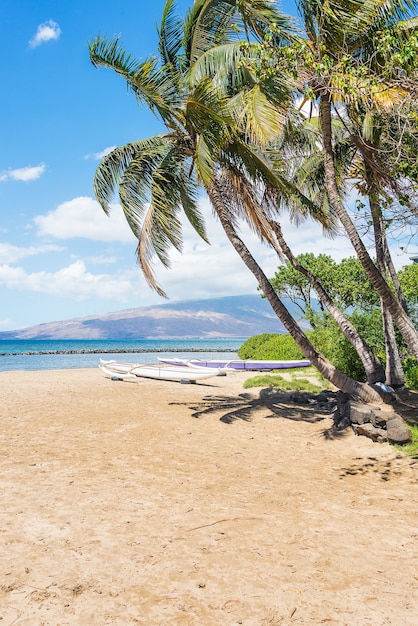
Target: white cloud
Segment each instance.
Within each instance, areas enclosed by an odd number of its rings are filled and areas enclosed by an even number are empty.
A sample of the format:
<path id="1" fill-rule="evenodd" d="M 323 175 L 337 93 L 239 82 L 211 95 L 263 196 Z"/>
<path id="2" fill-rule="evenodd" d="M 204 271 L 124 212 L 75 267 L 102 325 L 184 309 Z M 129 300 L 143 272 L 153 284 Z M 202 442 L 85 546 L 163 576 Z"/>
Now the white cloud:
<path id="1" fill-rule="evenodd" d="M 97 203 L 92 198 L 77 198 L 59 206 L 54 212 L 34 218 L 40 234 L 62 239 L 74 237 L 84 237 L 104 242 L 118 241 L 126 244 L 127 258 L 115 258 L 111 250 L 89 257 L 88 263 L 114 263 L 116 268 L 128 264 L 129 270 L 95 274 L 87 271 L 85 262 L 78 260 L 67 267 L 53 273 L 45 271 L 31 274 L 22 269 L 6 266 L 0 269 L 0 283 L 11 288 L 41 292 L 80 301 L 92 299 L 126 303 L 130 306 L 144 306 L 156 301 L 156 296 L 147 285 L 139 268 L 134 265 L 133 258 L 136 242 L 126 224 L 120 207 L 115 207 L 113 221 L 105 216 Z M 188 223 L 184 223 L 184 242 L 182 254 L 171 251 L 171 269 L 164 269 L 156 259 L 154 267 L 156 279 L 172 301 L 256 293 L 257 282 L 233 248 L 218 222 L 213 218 L 211 208 L 207 199 L 202 199 L 200 203 L 201 209 L 207 220 L 208 235 L 212 245 L 208 245 L 199 238 Z M 324 237 L 320 226 L 308 220 L 297 227 L 284 215 L 281 220 L 285 238 L 296 255 L 304 252 L 327 253 L 338 261 L 354 254 L 350 244 L 345 237 L 330 239 Z M 240 234 L 268 278 L 273 276 L 280 262 L 275 252 L 261 243 L 245 224 L 241 226 Z"/>
<path id="2" fill-rule="evenodd" d="M 45 164 L 41 164 L 33 167 L 28 166 L 28 167 L 19 168 L 12 170 L 10 169 L 6 171 L 0 172 L 0 181 L 4 181 L 13 180 L 26 182 L 38 179 L 44 173 L 45 169 Z"/>
<path id="3" fill-rule="evenodd" d="M 62 246 L 51 245 L 31 246 L 26 248 L 24 247 L 20 247 L 7 243 L 0 243 L 0 263 L 14 263 L 22 259 L 32 256 L 51 252 L 55 252 L 63 250 Z"/>
<path id="4" fill-rule="evenodd" d="M 88 159 L 100 160 L 106 156 L 116 148 L 116 146 L 115 145 L 104 148 L 102 151 L 91 154 L 86 156 L 85 158 Z"/>
<path id="5" fill-rule="evenodd" d="M 98 203 L 90 197 L 78 197 L 60 205 L 54 210 L 44 215 L 37 216 L 33 220 L 38 229 L 38 236 L 48 236 L 63 240 L 74 238 L 83 238 L 97 241 L 110 242 L 126 242 L 135 243 L 135 239 L 123 215 L 122 211 L 118 205 L 114 206 L 109 217 L 106 216 Z"/>
<path id="6" fill-rule="evenodd" d="M 39 25 L 35 34 L 29 42 L 30 47 L 35 48 L 49 41 L 54 40 L 58 40 L 61 34 L 61 30 L 59 26 L 54 20 L 49 20 Z"/>
<path id="7" fill-rule="evenodd" d="M 56 272 L 49 272 L 45 271 L 28 273 L 22 268 L 18 268 L 7 265 L 0 265 L 0 285 L 8 288 L 51 295 L 56 297 L 67 298 L 77 301 L 81 301 L 89 299 L 117 301 L 121 302 L 126 301 L 131 294 L 133 289 L 139 289 L 132 280 L 134 272 L 122 273 L 113 275 L 99 274 L 95 275 L 87 271 L 84 261 L 79 260 L 74 263 Z"/>

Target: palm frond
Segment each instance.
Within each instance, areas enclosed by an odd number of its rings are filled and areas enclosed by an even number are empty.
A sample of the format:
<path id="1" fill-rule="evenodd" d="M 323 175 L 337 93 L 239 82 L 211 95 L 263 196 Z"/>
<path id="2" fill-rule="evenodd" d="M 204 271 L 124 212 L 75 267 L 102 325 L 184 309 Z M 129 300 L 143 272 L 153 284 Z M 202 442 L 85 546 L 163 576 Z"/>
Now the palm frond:
<path id="1" fill-rule="evenodd" d="M 206 141 L 204 136 L 199 136 L 196 145 L 194 157 L 194 162 L 198 178 L 205 187 L 210 186 L 214 173 L 215 161 L 212 153 Z"/>
<path id="2" fill-rule="evenodd" d="M 163 135 L 158 135 L 152 138 L 127 144 L 114 150 L 103 158 L 96 171 L 94 182 L 94 189 L 95 195 L 99 203 L 105 212 L 108 213 L 113 195 L 118 187 L 125 172 L 135 160 L 142 159 L 141 166 L 137 160 L 138 173 L 140 173 L 145 185 L 149 182 L 152 170 L 163 154 L 166 150 L 167 136 Z M 141 201 L 146 202 L 146 195 L 141 195 Z"/>
<path id="3" fill-rule="evenodd" d="M 179 168 L 179 178 L 181 183 L 179 188 L 180 192 L 180 199 L 186 217 L 197 234 L 207 243 L 209 243 L 206 231 L 204 218 L 199 208 L 198 201 L 198 184 L 193 174 L 190 169 L 186 169 L 186 163 L 182 163 Z"/>
<path id="4" fill-rule="evenodd" d="M 235 8 L 232 3 L 225 0 L 220 0 L 216 2 L 213 0 L 195 0 L 192 8 L 186 17 L 185 26 L 186 55 L 191 65 L 205 52 L 216 46 L 229 42 L 235 26 L 233 19 Z"/>
<path id="5" fill-rule="evenodd" d="M 243 53 L 241 42 L 229 42 L 212 47 L 207 50 L 198 57 L 192 65 L 190 71 L 190 77 L 191 85 L 195 85 L 208 76 L 214 81 L 216 85 L 222 88 L 225 93 L 229 87 L 243 84 L 244 66 L 244 61 L 247 55 Z"/>
<path id="6" fill-rule="evenodd" d="M 173 248 L 181 252 L 182 246 L 182 226 L 179 217 L 180 210 L 184 202 L 192 220 L 194 197 L 194 187 L 190 180 L 185 181 L 184 171 L 178 146 L 174 144 L 156 161 L 146 183 L 144 183 L 144 172 L 140 160 L 134 161 L 126 171 L 120 183 L 120 195 L 121 205 L 128 222 L 133 222 L 136 227 L 136 235 L 138 240 L 137 255 L 138 262 L 149 285 L 161 295 L 166 295 L 156 281 L 152 266 L 153 259 L 156 255 L 164 267 L 170 267 L 169 249 Z M 202 230 L 198 210 L 194 220 L 197 232 L 204 234 Z M 142 184 L 149 192 L 149 203 L 144 203 L 141 193 Z"/>
<path id="7" fill-rule="evenodd" d="M 120 74 L 125 78 L 134 74 L 141 63 L 135 59 L 120 46 L 120 37 L 116 36 L 110 39 L 105 39 L 99 35 L 94 41 L 88 42 L 88 46 L 91 62 L 96 68 L 102 66 L 108 67 Z"/>
<path id="8" fill-rule="evenodd" d="M 108 40 L 99 37 L 89 44 L 90 56 L 92 62 L 95 67 L 103 66 L 112 69 L 126 80 L 128 85 L 139 101 L 147 104 L 154 114 L 158 114 L 164 119 L 170 119 L 174 114 L 179 104 L 179 97 L 177 85 L 177 81 L 173 80 L 173 68 L 166 69 L 165 66 L 160 67 L 156 58 L 152 57 L 140 62 L 128 55 L 121 45 L 119 36 Z"/>
<path id="9" fill-rule="evenodd" d="M 152 206 L 146 214 L 143 223 L 140 237 L 138 240 L 136 251 L 137 260 L 143 274 L 148 284 L 156 293 L 162 297 L 167 298 L 167 295 L 157 282 L 152 266 L 152 260 L 154 256 L 154 250 L 151 236 L 153 225 Z"/>
<path id="10" fill-rule="evenodd" d="M 188 16 L 187 27 L 189 45 L 188 50 L 188 57 L 191 63 L 195 62 L 201 55 L 219 45 L 245 38 L 249 40 L 254 37 L 261 41 L 273 25 L 275 30 L 275 44 L 291 40 L 296 31 L 294 18 L 284 14 L 279 11 L 275 2 L 268 0 L 195 0 L 193 7 Z"/>
<path id="11" fill-rule="evenodd" d="M 222 189 L 222 194 L 224 203 L 228 208 L 231 214 L 244 220 L 253 232 L 258 236 L 260 240 L 274 246 L 275 242 L 272 236 L 272 232 L 268 217 L 268 212 L 266 204 L 267 197 L 262 192 L 262 188 L 254 184 L 239 168 L 230 165 L 222 168 L 217 178 L 217 182 L 218 188 Z"/>
<path id="12" fill-rule="evenodd" d="M 158 44 L 158 48 L 164 64 L 170 64 L 174 67 L 178 67 L 178 54 L 182 47 L 183 29 L 182 21 L 176 16 L 175 9 L 175 0 L 167 0 L 163 10 L 163 13 L 160 27 L 158 30 L 159 39 Z"/>
<path id="13" fill-rule="evenodd" d="M 230 100 L 230 107 L 235 113 L 238 125 L 242 130 L 251 142 L 264 146 L 268 143 L 278 138 L 278 133 L 282 131 L 285 120 L 285 105 L 283 102 L 279 108 L 268 98 L 260 84 L 256 84 L 248 90 L 243 90 Z"/>

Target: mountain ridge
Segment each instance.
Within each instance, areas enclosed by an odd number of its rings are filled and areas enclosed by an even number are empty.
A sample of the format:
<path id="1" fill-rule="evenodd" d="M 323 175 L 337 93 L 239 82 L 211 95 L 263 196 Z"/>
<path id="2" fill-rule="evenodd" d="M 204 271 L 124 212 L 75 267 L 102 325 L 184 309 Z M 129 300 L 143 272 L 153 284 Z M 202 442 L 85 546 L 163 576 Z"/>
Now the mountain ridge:
<path id="1" fill-rule="evenodd" d="M 218 298 L 189 300 L 121 310 L 108 313 L 45 323 L 16 330 L 0 332 L 0 340 L 27 339 L 163 339 L 234 337 L 249 337 L 257 334 L 274 332 L 281 334 L 286 331 L 266 300 L 257 295 L 243 295 Z M 292 313 L 295 305 L 286 299 L 285 304 Z"/>

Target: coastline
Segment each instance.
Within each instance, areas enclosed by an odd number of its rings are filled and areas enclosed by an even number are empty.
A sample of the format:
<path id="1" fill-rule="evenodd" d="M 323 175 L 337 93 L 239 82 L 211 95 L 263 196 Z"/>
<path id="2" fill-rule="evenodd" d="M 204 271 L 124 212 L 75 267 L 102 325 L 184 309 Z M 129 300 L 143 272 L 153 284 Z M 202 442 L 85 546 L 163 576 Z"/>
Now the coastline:
<path id="1" fill-rule="evenodd" d="M 133 354 L 137 353 L 140 354 L 167 353 L 167 349 L 162 348 L 148 349 L 136 349 L 84 349 L 48 350 L 41 350 L 35 351 L 33 350 L 17 352 L 6 352 L 0 353 L 0 357 L 5 356 L 14 356 L 45 355 L 85 354 Z M 199 349 L 189 349 L 188 352 L 193 353 L 220 353 L 219 349 L 209 349 L 203 348 Z M 184 348 L 170 348 L 170 352 L 177 353 L 183 353 L 185 352 Z M 234 353 L 235 349 L 223 349 L 222 353 Z"/>
<path id="2" fill-rule="evenodd" d="M 0 372 L 1 416 L 1 491 L 0 526 L 5 549 L 0 562 L 0 615 L 5 623 L 86 624 L 166 624 L 211 626 L 332 623 L 414 625 L 418 609 L 416 564 L 417 463 L 385 444 L 377 445 L 348 431 L 332 439 L 330 415 L 314 412 L 310 406 L 275 400 L 265 389 L 243 390 L 243 381 L 253 373 L 233 372 L 192 385 L 142 379 L 132 382 L 113 382 L 95 368 L 65 370 Z"/>
<path id="3" fill-rule="evenodd" d="M 168 357 L 173 354 L 181 355 L 183 359 L 196 358 L 197 353 L 202 359 L 217 358 L 237 358 L 237 351 L 245 339 L 216 338 L 218 339 L 182 339 L 150 340 L 146 339 L 134 340 L 32 340 L 0 341 L 0 371 L 73 369 L 96 368 L 99 362 L 99 358 L 121 360 L 127 360 L 127 354 L 133 363 L 151 364 L 157 362 L 157 356 L 163 356 Z"/>

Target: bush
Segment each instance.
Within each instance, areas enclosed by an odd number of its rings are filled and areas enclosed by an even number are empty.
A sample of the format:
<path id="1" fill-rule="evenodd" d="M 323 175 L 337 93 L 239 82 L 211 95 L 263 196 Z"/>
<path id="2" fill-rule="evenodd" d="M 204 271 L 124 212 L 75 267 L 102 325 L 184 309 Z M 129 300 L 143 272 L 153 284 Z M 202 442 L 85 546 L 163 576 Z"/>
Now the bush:
<path id="1" fill-rule="evenodd" d="M 402 363 L 404 371 L 405 377 L 405 384 L 410 388 L 414 390 L 418 390 L 418 364 L 417 360 L 413 357 L 407 357 Z"/>
<path id="2" fill-rule="evenodd" d="M 338 368 L 349 376 L 361 381 L 365 381 L 365 373 L 361 361 L 353 347 L 345 338 L 335 323 L 329 321 L 327 326 L 307 333 L 310 340 L 315 347 Z M 289 334 L 280 335 L 276 334 L 263 334 L 249 338 L 241 347 L 238 352 L 239 358 L 295 360 L 305 358 L 303 354 L 293 339 Z"/>
<path id="3" fill-rule="evenodd" d="M 291 336 L 287 334 L 282 335 L 276 334 L 260 334 L 252 337 L 245 341 L 238 351 L 239 357 L 243 359 L 259 359 L 296 360 L 305 358 L 303 354 Z"/>
<path id="4" fill-rule="evenodd" d="M 314 347 L 319 351 L 340 370 L 351 378 L 360 381 L 366 381 L 366 376 L 362 363 L 355 349 L 346 339 L 334 321 L 327 318 L 326 325 L 306 333 Z M 303 354 L 289 334 L 280 335 L 276 334 L 264 334 L 250 337 L 241 347 L 238 352 L 240 358 L 296 360 L 304 358 Z M 381 361 L 385 368 L 385 348 L 380 311 L 376 310 L 369 314 L 356 313 L 350 316 L 351 321 Z M 418 390 L 418 361 L 410 356 L 402 360 L 405 377 L 405 385 L 414 390 Z"/>
<path id="5" fill-rule="evenodd" d="M 366 380 L 365 372 L 361 360 L 356 351 L 344 336 L 335 323 L 329 323 L 328 327 L 315 329 L 308 334 L 310 340 L 315 347 L 319 351 L 336 367 L 345 374 L 350 377 L 362 382 Z"/>

